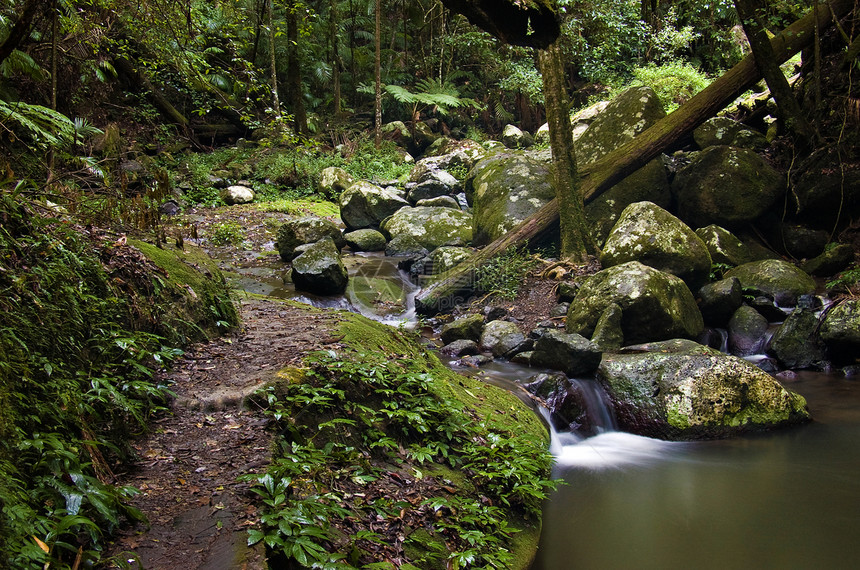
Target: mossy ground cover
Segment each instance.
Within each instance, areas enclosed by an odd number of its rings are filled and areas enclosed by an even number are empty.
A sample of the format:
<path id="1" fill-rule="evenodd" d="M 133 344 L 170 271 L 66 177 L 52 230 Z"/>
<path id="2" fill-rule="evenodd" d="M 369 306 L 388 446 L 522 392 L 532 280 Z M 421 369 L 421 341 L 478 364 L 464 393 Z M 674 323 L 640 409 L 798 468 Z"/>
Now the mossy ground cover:
<path id="1" fill-rule="evenodd" d="M 149 417 L 164 405 L 169 395 L 168 387 L 154 380 L 153 372 L 181 354 L 176 345 L 236 324 L 236 314 L 226 290 L 218 281 L 198 278 L 181 260 L 141 243 L 141 248 L 159 258 L 154 263 L 120 236 L 78 227 L 63 218 L 44 218 L 6 193 L 0 199 L 0 434 L 0 557 L 13 568 L 70 567 L 100 560 L 105 537 L 126 518 L 137 519 L 141 514 L 126 504 L 134 489 L 112 485 L 114 468 L 128 457 L 127 438 L 144 430 Z M 185 309 L 176 319 L 165 318 L 179 304 Z"/>
<path id="2" fill-rule="evenodd" d="M 251 542 L 265 542 L 273 559 L 330 568 L 527 568 L 535 551 L 542 502 L 553 485 L 547 478 L 551 464 L 546 430 L 534 414 L 510 393 L 449 371 L 409 333 L 381 325 L 356 315 L 344 314 L 339 325 L 339 343 L 308 358 L 304 372 L 291 369 L 258 396 L 282 434 L 267 474 L 250 477 L 264 504 L 260 527 L 251 531 Z"/>

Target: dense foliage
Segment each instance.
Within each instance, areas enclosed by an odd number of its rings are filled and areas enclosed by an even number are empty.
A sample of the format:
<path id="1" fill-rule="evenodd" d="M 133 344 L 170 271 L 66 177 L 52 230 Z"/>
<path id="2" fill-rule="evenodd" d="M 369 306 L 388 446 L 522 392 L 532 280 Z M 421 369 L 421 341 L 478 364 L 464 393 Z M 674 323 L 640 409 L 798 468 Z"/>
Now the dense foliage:
<path id="1" fill-rule="evenodd" d="M 112 467 L 128 455 L 128 438 L 145 430 L 149 416 L 165 404 L 169 388 L 153 380 L 153 371 L 168 364 L 182 352 L 175 347 L 204 333 L 202 327 L 214 330 L 219 321 L 224 327 L 234 324 L 237 317 L 227 294 L 213 295 L 199 288 L 211 314 L 195 321 L 166 318 L 166 307 L 182 296 L 163 271 L 116 237 L 86 231 L 61 218 L 40 216 L 5 194 L 0 201 L 0 436 L 0 557 L 14 568 L 56 567 L 98 560 L 107 537 L 125 518 L 138 519 L 141 514 L 125 504 L 134 489 L 113 486 Z"/>

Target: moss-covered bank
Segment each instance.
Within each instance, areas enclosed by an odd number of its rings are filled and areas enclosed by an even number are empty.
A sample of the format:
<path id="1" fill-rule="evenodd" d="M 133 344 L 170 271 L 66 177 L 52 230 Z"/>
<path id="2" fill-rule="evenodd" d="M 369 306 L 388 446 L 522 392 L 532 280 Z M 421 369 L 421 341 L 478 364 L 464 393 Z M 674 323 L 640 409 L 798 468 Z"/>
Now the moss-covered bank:
<path id="1" fill-rule="evenodd" d="M 353 314 L 341 313 L 336 348 L 309 356 L 306 370 L 288 369 L 258 397 L 283 434 L 267 474 L 256 478 L 255 488 L 266 504 L 259 528 L 252 531 L 252 541 L 265 541 L 275 565 L 290 557 L 302 565 L 338 563 L 359 568 L 418 568 L 422 569 L 484 567 L 527 569 L 536 553 L 542 502 L 553 483 L 547 480 L 551 465 L 546 428 L 533 413 L 509 392 L 451 372 L 410 333 L 394 329 Z"/>
<path id="2" fill-rule="evenodd" d="M 176 347 L 237 324 L 237 316 L 225 287 L 213 266 L 208 267 L 209 277 L 201 277 L 183 254 L 175 255 L 144 244 L 133 247 L 121 236 L 78 227 L 63 218 L 45 218 L 7 194 L 0 196 L 0 508 L 0 559 L 13 568 L 67 567 L 77 558 L 83 565 L 99 559 L 103 540 L 125 517 L 137 518 L 140 514 L 124 505 L 132 490 L 111 486 L 113 468 L 125 458 L 127 437 L 144 429 L 148 415 L 163 405 L 170 392 L 153 381 L 153 371 L 181 353 Z"/>

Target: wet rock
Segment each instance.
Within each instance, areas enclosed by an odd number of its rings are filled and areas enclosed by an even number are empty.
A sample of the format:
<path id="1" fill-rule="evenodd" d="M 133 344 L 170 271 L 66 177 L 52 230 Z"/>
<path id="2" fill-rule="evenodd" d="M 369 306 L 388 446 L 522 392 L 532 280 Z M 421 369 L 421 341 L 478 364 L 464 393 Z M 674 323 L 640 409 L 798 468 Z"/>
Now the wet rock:
<path id="1" fill-rule="evenodd" d="M 820 332 L 821 338 L 825 343 L 832 360 L 839 362 L 840 364 L 856 362 L 860 351 L 860 301 L 853 299 L 849 299 L 840 302 L 828 309 L 821 325 Z"/>
<path id="2" fill-rule="evenodd" d="M 712 326 L 724 327 L 743 303 L 742 288 L 739 279 L 732 277 L 704 285 L 698 292 L 698 304 L 705 323 Z"/>
<path id="3" fill-rule="evenodd" d="M 566 324 L 567 332 L 580 334 L 588 338 L 594 333 L 597 323 L 608 306 L 614 302 L 622 309 L 622 328 L 625 344 L 630 344 L 681 337 L 695 338 L 703 328 L 702 316 L 689 289 L 679 278 L 634 261 L 602 270 L 585 280 L 571 305 Z"/>
<path id="4" fill-rule="evenodd" d="M 442 207 L 408 207 L 400 209 L 384 221 L 381 225 L 381 230 L 391 236 L 392 240 L 404 235 L 412 237 L 425 248 L 430 251 L 442 246 L 466 246 L 472 241 L 472 216 L 466 212 Z"/>
<path id="5" fill-rule="evenodd" d="M 760 150 L 767 146 L 767 139 L 763 134 L 727 117 L 713 117 L 694 130 L 693 135 L 694 140 L 701 149 L 713 146 L 724 145 L 755 150 Z"/>
<path id="6" fill-rule="evenodd" d="M 751 307 L 745 305 L 736 310 L 728 324 L 728 340 L 729 352 L 736 356 L 747 356 L 762 353 L 766 340 L 765 336 L 769 325 L 768 320 L 757 311 Z"/>
<path id="7" fill-rule="evenodd" d="M 444 346 L 440 349 L 440 352 L 447 355 L 457 357 L 476 355 L 480 353 L 479 346 L 474 340 L 466 339 L 458 339 Z"/>
<path id="8" fill-rule="evenodd" d="M 603 267 L 610 267 L 631 261 L 638 261 L 646 265 L 681 278 L 692 290 L 696 290 L 708 281 L 711 264 L 711 259 L 707 247 L 697 234 L 672 214 L 650 202 L 636 202 L 626 207 L 608 237 L 600 256 L 600 262 Z"/>
<path id="9" fill-rule="evenodd" d="M 228 205 L 233 205 L 250 203 L 254 201 L 255 195 L 252 189 L 246 186 L 236 185 L 232 185 L 223 189 L 220 193 L 221 199 Z"/>
<path id="10" fill-rule="evenodd" d="M 692 159 L 691 164 L 680 171 L 672 182 L 672 192 L 678 202 L 678 216 L 693 227 L 699 227 L 716 224 L 730 228 L 750 222 L 769 211 L 783 194 L 785 186 L 784 176 L 769 165 L 754 151 L 724 146 L 715 146 L 703 150 Z"/>
<path id="11" fill-rule="evenodd" d="M 326 237 L 304 249 L 305 251 L 292 260 L 292 280 L 297 290 L 319 295 L 334 295 L 344 293 L 348 280 L 348 273 L 340 257 L 339 252 L 333 240 L 329 237 Z"/>
<path id="12" fill-rule="evenodd" d="M 462 367 L 466 367 L 477 368 L 492 362 L 492 358 L 486 355 L 480 354 L 475 355 L 471 355 L 463 357 L 457 360 L 455 364 Z"/>
<path id="13" fill-rule="evenodd" d="M 586 436 L 593 433 L 593 426 L 589 414 L 588 402 L 579 385 L 570 381 L 564 374 L 554 373 L 541 373 L 530 379 L 524 388 L 542 400 L 550 414 L 550 421 L 555 429 L 559 431 L 574 431 Z"/>
<path id="14" fill-rule="evenodd" d="M 727 272 L 724 277 L 737 277 L 740 281 L 743 288 L 749 291 L 754 295 L 765 295 L 781 306 L 791 307 L 795 305 L 799 296 L 814 293 L 815 289 L 815 282 L 810 276 L 792 264 L 782 260 L 769 259 L 749 263 L 739 266 Z"/>
<path id="15" fill-rule="evenodd" d="M 598 379 L 608 393 L 621 429 L 642 435 L 666 439 L 692 439 L 726 437 L 745 432 L 786 426 L 809 421 L 805 398 L 787 390 L 770 375 L 743 359 L 726 355 L 688 340 L 670 340 L 663 342 L 627 347 L 623 353 L 605 355 L 598 371 Z"/>
<path id="16" fill-rule="evenodd" d="M 773 336 L 768 347 L 768 352 L 776 357 L 783 367 L 793 369 L 820 368 L 826 359 L 824 343 L 818 333 L 819 321 L 813 309 L 797 308 L 786 319 Z"/>
<path id="17" fill-rule="evenodd" d="M 356 181 L 348 172 L 343 169 L 338 167 L 327 167 L 321 171 L 319 180 L 317 186 L 318 193 L 328 199 L 332 200 L 336 199 L 348 188 Z"/>
<path id="18" fill-rule="evenodd" d="M 440 337 L 443 343 L 447 345 L 458 340 L 467 340 L 476 341 L 480 340 L 484 324 L 484 319 L 482 315 L 469 315 L 469 316 L 457 319 L 443 326 L 440 333 Z"/>
<path id="19" fill-rule="evenodd" d="M 376 230 L 365 228 L 366 229 L 355 230 L 344 234 L 343 237 L 346 243 L 353 251 L 359 252 L 364 251 L 368 252 L 383 251 L 385 248 L 387 240 L 383 234 Z"/>
<path id="20" fill-rule="evenodd" d="M 480 337 L 480 342 L 481 346 L 490 351 L 495 356 L 510 356 L 517 348 L 521 346 L 526 339 L 516 324 L 508 321 L 495 320 L 485 324 Z"/>
<path id="21" fill-rule="evenodd" d="M 409 206 L 407 201 L 391 189 L 380 187 L 365 181 L 360 181 L 353 184 L 342 193 L 339 199 L 339 203 L 341 218 L 349 230 L 378 227 L 382 221 L 404 207 Z"/>
<path id="22" fill-rule="evenodd" d="M 281 259 L 285 261 L 290 261 L 298 255 L 295 249 L 302 245 L 314 243 L 325 237 L 331 238 L 338 249 L 342 248 L 346 243 L 340 228 L 332 222 L 323 218 L 310 216 L 286 221 L 279 229 L 276 243 Z"/>
<path id="23" fill-rule="evenodd" d="M 570 334 L 556 330 L 548 330 L 534 342 L 534 349 L 531 360 L 532 365 L 562 371 L 571 376 L 577 376 L 589 374 L 596 370 L 600 362 L 602 353 L 600 348 L 594 343 L 578 334 Z"/>
<path id="24" fill-rule="evenodd" d="M 753 256 L 749 249 L 742 241 L 729 231 L 715 224 L 711 224 L 705 227 L 694 230 L 705 244 L 711 257 L 712 263 L 736 266 L 753 261 Z"/>
<path id="25" fill-rule="evenodd" d="M 471 191 L 471 200 L 474 210 L 475 245 L 486 244 L 503 235 L 530 216 L 556 196 L 552 186 L 548 166 L 521 154 L 499 153 L 479 162 L 469 174 L 467 181 L 467 196 Z"/>

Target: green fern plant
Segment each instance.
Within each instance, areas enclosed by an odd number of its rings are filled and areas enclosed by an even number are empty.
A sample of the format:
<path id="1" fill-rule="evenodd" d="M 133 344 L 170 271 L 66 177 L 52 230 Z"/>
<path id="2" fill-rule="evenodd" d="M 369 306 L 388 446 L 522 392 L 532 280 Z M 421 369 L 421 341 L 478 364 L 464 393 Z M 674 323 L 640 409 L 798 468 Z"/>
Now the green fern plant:
<path id="1" fill-rule="evenodd" d="M 480 108 L 481 104 L 473 99 L 460 96 L 459 90 L 453 84 L 433 79 L 421 79 L 415 84 L 414 91 L 399 85 L 383 85 L 383 90 L 397 101 L 410 109 L 413 120 L 426 110 L 431 110 L 443 115 L 449 115 L 452 109 L 469 107 Z M 359 88 L 362 93 L 373 93 L 373 86 L 364 85 Z"/>

